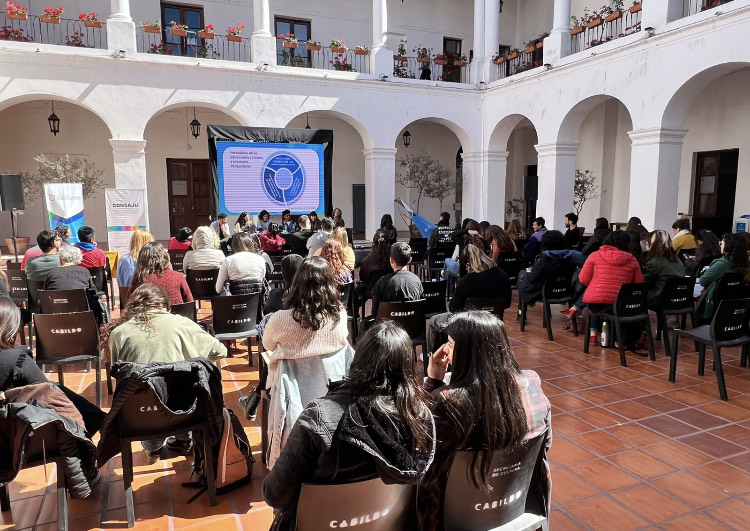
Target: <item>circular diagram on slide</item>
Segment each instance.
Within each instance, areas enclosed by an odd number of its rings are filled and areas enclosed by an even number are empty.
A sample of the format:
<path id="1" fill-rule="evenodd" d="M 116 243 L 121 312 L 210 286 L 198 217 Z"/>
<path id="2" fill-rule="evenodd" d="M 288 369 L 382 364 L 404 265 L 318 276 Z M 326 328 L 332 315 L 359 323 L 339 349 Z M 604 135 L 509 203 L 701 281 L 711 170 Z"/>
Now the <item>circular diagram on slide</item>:
<path id="1" fill-rule="evenodd" d="M 279 205 L 288 206 L 293 204 L 303 195 L 305 184 L 304 167 L 295 156 L 288 152 L 277 152 L 270 156 L 264 163 L 262 169 L 262 181 L 263 189 L 270 200 Z"/>

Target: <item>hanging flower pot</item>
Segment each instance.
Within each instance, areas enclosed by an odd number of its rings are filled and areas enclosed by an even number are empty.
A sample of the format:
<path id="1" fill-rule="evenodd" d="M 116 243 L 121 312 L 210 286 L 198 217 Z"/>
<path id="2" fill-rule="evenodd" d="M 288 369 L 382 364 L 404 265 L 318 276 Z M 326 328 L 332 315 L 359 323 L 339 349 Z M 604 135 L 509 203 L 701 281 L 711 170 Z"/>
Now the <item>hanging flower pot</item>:
<path id="1" fill-rule="evenodd" d="M 434 62 L 437 65 L 446 65 L 448 64 L 448 60 L 446 59 L 435 59 Z"/>
<path id="2" fill-rule="evenodd" d="M 611 22 L 618 19 L 622 17 L 622 12 L 620 11 L 615 11 L 609 15 L 605 18 L 605 22 Z"/>
<path id="3" fill-rule="evenodd" d="M 603 19 L 599 18 L 596 18 L 588 23 L 587 26 L 588 30 L 599 26 L 603 23 Z"/>
<path id="4" fill-rule="evenodd" d="M 29 19 L 28 18 L 28 14 L 26 13 L 6 13 L 6 17 L 10 19 L 25 20 Z"/>
<path id="5" fill-rule="evenodd" d="M 535 47 L 537 48 L 535 49 L 542 49 L 543 47 L 543 42 L 538 42 Z"/>
<path id="6" fill-rule="evenodd" d="M 159 34 L 161 33 L 161 29 L 160 27 L 152 26 L 144 26 L 143 28 L 144 32 L 149 33 L 155 34 Z"/>
<path id="7" fill-rule="evenodd" d="M 101 21 L 89 20 L 84 20 L 83 22 L 85 27 L 94 28 L 102 28 L 103 26 L 103 22 Z"/>
<path id="8" fill-rule="evenodd" d="M 187 35 L 187 30 L 181 29 L 176 29 L 172 28 L 171 30 L 170 28 L 170 34 L 174 36 L 186 37 Z"/>
<path id="9" fill-rule="evenodd" d="M 354 51 L 355 55 L 364 56 L 370 55 L 369 54 L 369 50 L 365 49 L 355 49 Z"/>
<path id="10" fill-rule="evenodd" d="M 40 16 L 40 21 L 44 23 L 53 24 L 60 24 L 60 19 L 59 17 L 51 16 Z"/>
<path id="11" fill-rule="evenodd" d="M 498 65 L 499 65 L 505 62 L 506 59 L 505 56 L 502 56 L 495 59 L 494 63 Z"/>
<path id="12" fill-rule="evenodd" d="M 310 51 L 319 51 L 322 49 L 322 45 L 318 45 L 308 44 L 307 46 L 307 50 Z"/>
<path id="13" fill-rule="evenodd" d="M 417 57 L 417 62 L 422 63 L 429 63 L 431 59 L 428 57 Z"/>
<path id="14" fill-rule="evenodd" d="M 519 54 L 517 53 L 519 52 L 514 52 L 510 54 L 509 54 L 507 58 L 508 61 L 513 60 L 517 58 Z"/>
<path id="15" fill-rule="evenodd" d="M 226 37 L 227 41 L 234 42 L 242 42 L 242 36 L 240 35 L 227 35 Z"/>
<path id="16" fill-rule="evenodd" d="M 395 54 L 394 59 L 395 61 L 403 63 L 407 62 L 408 58 L 406 56 L 396 55 Z"/>
<path id="17" fill-rule="evenodd" d="M 345 47 L 331 47 L 330 49 L 332 53 L 343 54 L 344 52 L 345 54 L 348 49 Z"/>
<path id="18" fill-rule="evenodd" d="M 454 66 L 463 67 L 467 66 L 468 62 L 467 61 L 459 60 L 455 60 L 454 62 Z"/>
<path id="19" fill-rule="evenodd" d="M 213 39 L 215 38 L 215 34 L 211 32 L 203 31 L 199 31 L 198 34 L 199 38 L 206 39 Z"/>
<path id="20" fill-rule="evenodd" d="M 283 47 L 286 48 L 296 49 L 298 47 L 298 43 L 296 42 L 292 42 L 284 41 L 282 44 Z"/>
<path id="21" fill-rule="evenodd" d="M 632 13 L 636 13 L 641 11 L 642 9 L 642 5 L 641 3 L 633 5 L 629 8 L 629 12 Z"/>
<path id="22" fill-rule="evenodd" d="M 570 32 L 572 36 L 573 35 L 576 35 L 582 33 L 585 29 L 585 27 L 583 26 L 577 26 L 579 27 L 572 28 Z"/>
<path id="23" fill-rule="evenodd" d="M 534 52 L 535 48 L 536 47 L 532 45 L 524 49 L 524 53 L 530 54 Z"/>

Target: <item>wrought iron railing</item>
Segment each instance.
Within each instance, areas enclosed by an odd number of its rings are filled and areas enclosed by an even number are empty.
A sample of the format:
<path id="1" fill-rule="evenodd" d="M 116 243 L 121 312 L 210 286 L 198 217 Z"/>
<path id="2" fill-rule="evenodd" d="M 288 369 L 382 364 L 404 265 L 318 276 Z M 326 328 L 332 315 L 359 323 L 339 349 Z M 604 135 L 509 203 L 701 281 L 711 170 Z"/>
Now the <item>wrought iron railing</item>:
<path id="1" fill-rule="evenodd" d="M 173 35 L 168 28 L 160 28 L 158 32 L 144 28 L 139 28 L 138 43 L 138 52 L 164 55 L 181 56 L 212 59 L 220 59 L 241 62 L 251 62 L 250 45 L 251 38 L 211 34 L 206 34 L 193 30 L 187 30 L 186 35 Z"/>
<path id="2" fill-rule="evenodd" d="M 393 73 L 394 77 L 461 83 L 468 83 L 470 78 L 469 62 L 463 61 L 457 61 L 453 59 L 424 58 L 400 56 L 394 56 L 394 69 Z"/>
<path id="3" fill-rule="evenodd" d="M 605 18 L 601 18 L 589 23 L 587 26 L 583 26 L 571 29 L 571 53 L 576 53 L 637 32 L 641 31 L 641 13 L 639 4 L 637 10 L 628 9 L 621 12 L 616 12 Z"/>
<path id="4" fill-rule="evenodd" d="M 528 47 L 522 51 L 506 54 L 495 60 L 498 70 L 498 78 L 501 79 L 529 70 L 536 68 L 543 65 L 543 46 L 541 42 Z"/>
<path id="5" fill-rule="evenodd" d="M 305 42 L 299 42 L 296 47 L 285 47 L 280 40 L 277 45 L 277 65 L 284 66 L 363 73 L 370 74 L 369 50 L 356 50 L 344 48 L 335 48 L 317 45 L 309 45 Z"/>
<path id="6" fill-rule="evenodd" d="M 28 15 L 24 18 L 11 18 L 4 13 L 0 13 L 0 40 L 71 46 L 73 47 L 107 49 L 106 25 L 102 22 L 91 25 L 95 27 L 87 27 L 82 20 L 74 19 L 51 19 L 53 22 L 42 22 L 43 17 Z"/>
<path id="7" fill-rule="evenodd" d="M 733 0 L 683 0 L 683 16 L 689 16 L 730 2 Z"/>

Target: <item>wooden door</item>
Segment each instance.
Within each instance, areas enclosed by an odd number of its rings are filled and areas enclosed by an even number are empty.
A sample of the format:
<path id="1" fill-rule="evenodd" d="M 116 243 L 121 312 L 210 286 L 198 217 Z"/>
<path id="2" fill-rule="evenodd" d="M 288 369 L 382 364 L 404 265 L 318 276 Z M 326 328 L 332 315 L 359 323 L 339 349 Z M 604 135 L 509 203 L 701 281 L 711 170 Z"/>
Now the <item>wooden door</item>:
<path id="1" fill-rule="evenodd" d="M 696 177 L 694 189 L 693 215 L 697 217 L 705 217 L 730 216 L 734 209 L 737 173 L 738 149 L 697 153 L 696 164 Z"/>
<path id="2" fill-rule="evenodd" d="M 176 235 L 180 228 L 187 226 L 194 230 L 199 226 L 209 224 L 210 220 L 212 199 L 211 194 L 209 160 L 177 159 L 167 159 L 167 169 L 168 191 L 170 214 L 170 235 Z"/>

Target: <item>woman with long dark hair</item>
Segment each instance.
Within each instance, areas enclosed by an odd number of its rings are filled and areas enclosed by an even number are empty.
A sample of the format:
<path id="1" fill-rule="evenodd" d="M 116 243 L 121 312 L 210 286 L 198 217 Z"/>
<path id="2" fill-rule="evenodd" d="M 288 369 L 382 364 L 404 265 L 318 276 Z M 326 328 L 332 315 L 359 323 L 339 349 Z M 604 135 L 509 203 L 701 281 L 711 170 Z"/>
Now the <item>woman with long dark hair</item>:
<path id="1" fill-rule="evenodd" d="M 684 268 L 672 246 L 669 234 L 664 230 L 656 230 L 651 233 L 645 258 L 644 273 L 644 282 L 654 282 L 654 287 L 648 291 L 648 306 L 652 308 L 657 307 L 668 278 L 681 278 L 685 276 Z"/>
<path id="2" fill-rule="evenodd" d="M 296 520 L 296 503 L 303 483 L 345 483 L 379 477 L 388 484 L 417 484 L 432 462 L 435 451 L 435 425 L 427 403 L 428 397 L 419 384 L 414 368 L 411 341 L 404 330 L 392 322 L 383 322 L 374 326 L 361 338 L 347 377 L 343 381 L 332 384 L 327 395 L 310 403 L 297 420 L 275 465 L 263 483 L 263 494 L 267 503 L 275 509 L 274 529 L 290 529 Z"/>
<path id="3" fill-rule="evenodd" d="M 334 224 L 334 227 L 345 227 L 346 225 L 344 220 L 342 216 L 342 210 L 339 208 L 334 208 L 331 216 L 333 220 Z"/>
<path id="4" fill-rule="evenodd" d="M 490 225 L 485 232 L 485 239 L 490 246 L 490 257 L 496 264 L 501 254 L 511 253 L 517 250 L 516 246 L 513 240 L 507 232 L 497 225 Z"/>
<path id="5" fill-rule="evenodd" d="M 308 216 L 310 223 L 310 229 L 315 232 L 319 230 L 320 230 L 321 226 L 320 225 L 320 220 L 317 213 L 318 212 L 312 211 L 308 214 Z"/>
<path id="6" fill-rule="evenodd" d="M 235 232 L 250 232 L 252 233 L 256 231 L 256 226 L 252 221 L 250 216 L 247 212 L 243 211 L 239 216 L 235 225 Z"/>
<path id="7" fill-rule="evenodd" d="M 703 322 L 710 321 L 716 308 L 715 296 L 718 283 L 724 273 L 733 272 L 744 274 L 750 272 L 750 264 L 748 258 L 748 248 L 745 238 L 740 234 L 727 233 L 721 239 L 720 246 L 722 257 L 712 262 L 708 270 L 703 273 L 699 279 L 700 285 L 706 288 L 705 292 L 696 311 Z"/>
<path id="8" fill-rule="evenodd" d="M 132 294 L 137 287 L 145 283 L 153 283 L 162 287 L 168 295 L 171 304 L 177 304 L 194 301 L 191 292 L 184 275 L 173 270 L 166 250 L 159 242 L 150 242 L 143 246 L 139 255 L 129 294 Z"/>
<path id="9" fill-rule="evenodd" d="M 430 358 L 425 386 L 433 392 L 434 404 L 432 408 L 436 424 L 437 444 L 434 464 L 428 471 L 419 488 L 418 509 L 422 529 L 442 530 L 443 494 L 455 452 L 471 449 L 475 451 L 470 475 L 476 487 L 488 489 L 492 452 L 511 447 L 541 434 L 550 429 L 550 404 L 542 390 L 540 377 L 533 371 L 521 371 L 514 357 L 503 322 L 489 312 L 470 311 L 455 314 L 446 327 L 448 342 L 440 347 Z M 443 384 L 449 362 L 452 366 L 449 385 Z M 551 441 L 549 432 L 544 447 L 549 448 Z M 549 483 L 545 487 L 549 505 Z"/>
<path id="10" fill-rule="evenodd" d="M 720 241 L 716 235 L 709 229 L 704 229 L 699 231 L 695 236 L 696 246 L 697 246 L 695 255 L 688 255 L 685 260 L 684 264 L 685 268 L 685 274 L 689 276 L 699 276 L 702 268 L 708 266 L 713 260 L 721 257 Z"/>
<path id="11" fill-rule="evenodd" d="M 390 214 L 384 214 L 381 218 L 379 231 L 383 233 L 388 244 L 391 245 L 397 241 L 398 236 L 397 231 L 394 225 L 392 217 Z"/>

